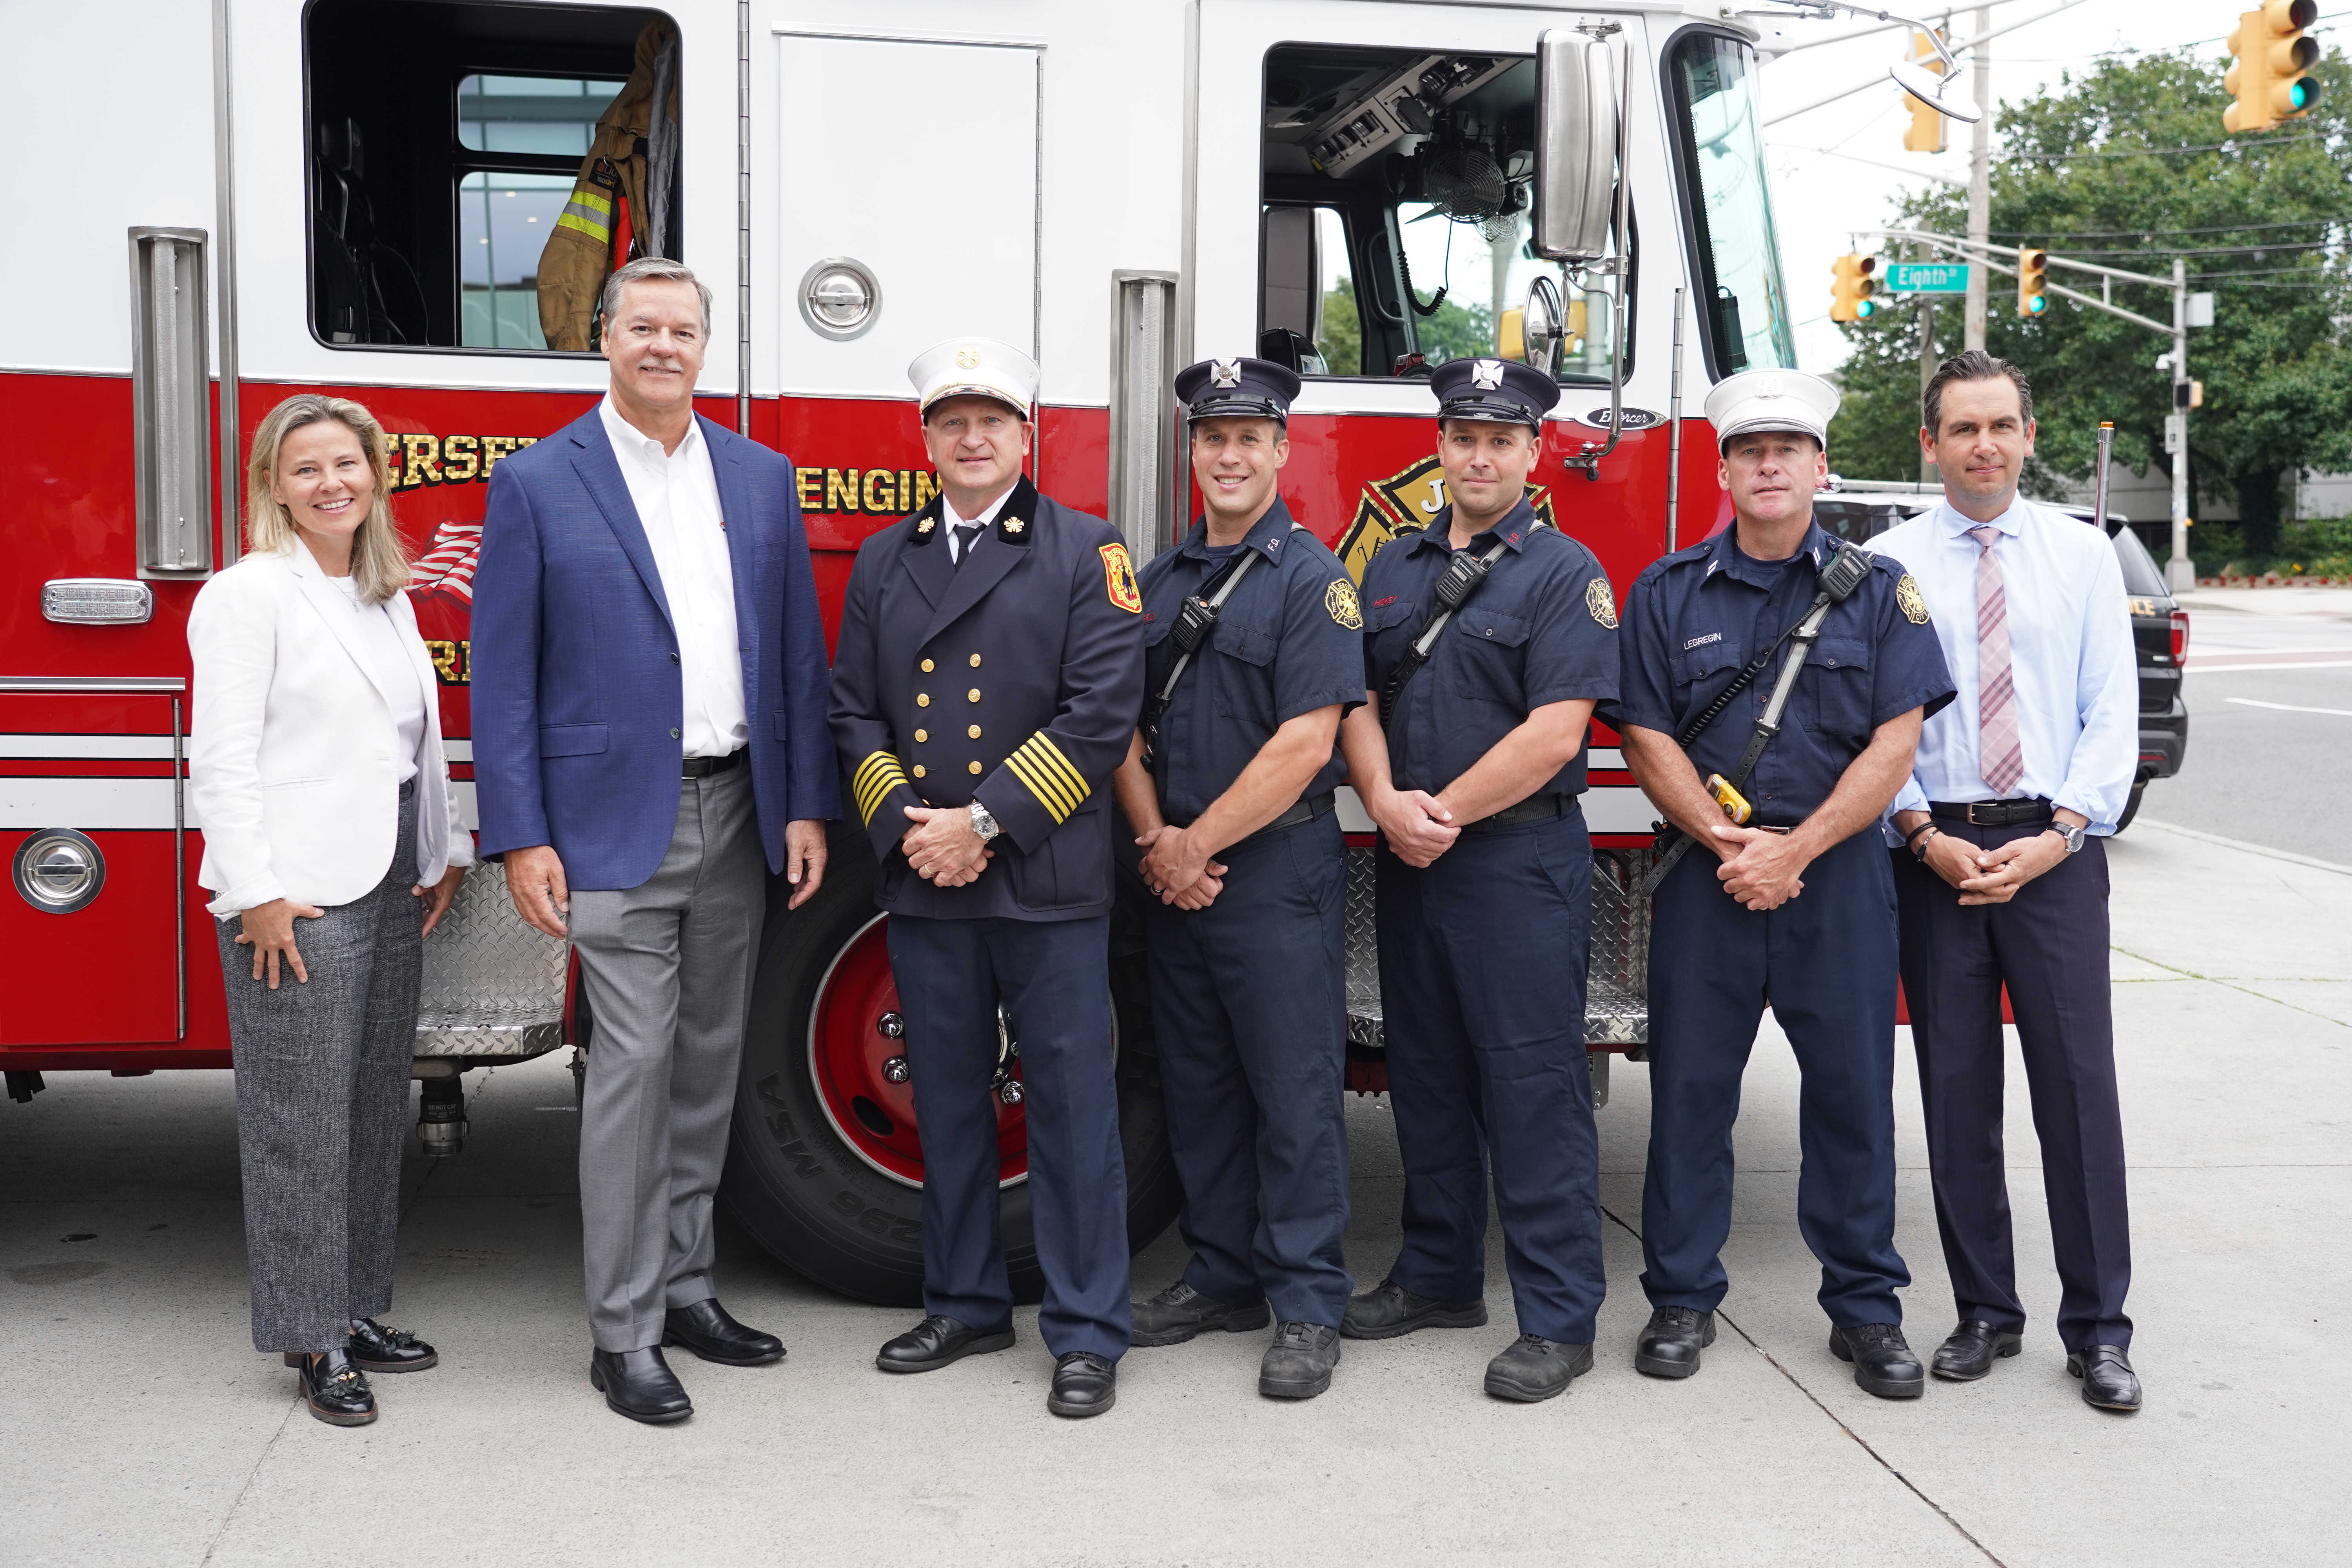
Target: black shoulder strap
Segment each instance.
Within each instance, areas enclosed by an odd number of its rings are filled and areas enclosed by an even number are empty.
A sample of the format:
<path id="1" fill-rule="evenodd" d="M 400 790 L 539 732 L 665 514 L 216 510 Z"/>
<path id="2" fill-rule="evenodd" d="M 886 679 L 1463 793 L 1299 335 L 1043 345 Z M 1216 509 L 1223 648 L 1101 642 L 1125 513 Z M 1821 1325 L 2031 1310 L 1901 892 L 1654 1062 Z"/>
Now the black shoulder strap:
<path id="1" fill-rule="evenodd" d="M 1391 717 L 1405 687 L 1428 661 L 1437 638 L 1454 614 L 1474 595 L 1509 544 L 1499 538 L 1486 552 L 1476 557 L 1457 552 L 1434 586 L 1436 604 L 1412 641 L 1381 693 L 1380 716 L 1384 726 Z M 1529 532 L 1546 526 L 1539 518 L 1530 526 Z"/>
<path id="2" fill-rule="evenodd" d="M 1186 597 L 1171 634 L 1179 652 L 1160 689 L 1148 700 L 1141 727 L 1147 753 L 1157 751 L 1157 726 L 1193 657 L 1213 627 L 1223 606 L 1253 566 L 1262 558 L 1260 551 L 1244 549 L 1228 564 L 1213 591 Z M 1293 521 L 1292 531 L 1304 531 L 1304 525 Z"/>

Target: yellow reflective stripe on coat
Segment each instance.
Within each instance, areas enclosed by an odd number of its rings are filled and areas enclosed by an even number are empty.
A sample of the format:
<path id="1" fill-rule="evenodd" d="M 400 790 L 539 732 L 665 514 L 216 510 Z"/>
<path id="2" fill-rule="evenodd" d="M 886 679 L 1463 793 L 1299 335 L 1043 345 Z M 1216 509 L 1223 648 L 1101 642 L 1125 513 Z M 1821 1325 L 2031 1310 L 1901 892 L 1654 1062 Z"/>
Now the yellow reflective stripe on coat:
<path id="1" fill-rule="evenodd" d="M 556 226 L 580 230 L 600 243 L 609 243 L 611 233 L 612 201 L 584 184 L 574 189 L 570 200 L 558 219 Z"/>
<path id="2" fill-rule="evenodd" d="M 891 791 L 901 785 L 910 785 L 901 764 L 894 755 L 886 752 L 876 752 L 861 763 L 854 776 L 853 785 L 864 826 L 870 826 L 872 818 Z"/>
<path id="3" fill-rule="evenodd" d="M 1091 788 L 1044 731 L 1038 731 L 1007 759 L 1006 764 L 1060 825 L 1087 799 Z"/>

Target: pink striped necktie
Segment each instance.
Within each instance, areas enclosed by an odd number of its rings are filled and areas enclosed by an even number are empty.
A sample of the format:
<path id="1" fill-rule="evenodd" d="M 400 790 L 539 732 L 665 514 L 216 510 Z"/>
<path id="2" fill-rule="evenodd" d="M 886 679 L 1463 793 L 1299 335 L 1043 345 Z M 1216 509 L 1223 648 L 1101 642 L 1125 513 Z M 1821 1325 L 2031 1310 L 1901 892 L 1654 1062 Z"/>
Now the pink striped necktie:
<path id="1" fill-rule="evenodd" d="M 1989 524 L 1966 531 L 1981 547 L 1977 567 L 1979 708 L 1979 763 L 1982 776 L 1996 796 L 2005 796 L 2021 780 L 2024 764 L 2015 705 L 2003 576 L 1993 549 L 2001 531 Z"/>

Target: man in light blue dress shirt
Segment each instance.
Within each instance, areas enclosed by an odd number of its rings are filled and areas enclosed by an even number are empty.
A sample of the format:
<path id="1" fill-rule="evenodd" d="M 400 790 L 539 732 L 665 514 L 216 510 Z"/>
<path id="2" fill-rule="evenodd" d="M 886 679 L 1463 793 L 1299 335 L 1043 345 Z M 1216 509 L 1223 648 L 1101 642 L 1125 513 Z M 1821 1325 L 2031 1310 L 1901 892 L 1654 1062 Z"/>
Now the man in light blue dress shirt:
<path id="1" fill-rule="evenodd" d="M 2115 1068 L 2108 956 L 2108 878 L 2102 840 L 2116 830 L 2137 768 L 2137 671 L 2121 569 L 2104 530 L 2018 498 L 2018 481 L 2033 443 L 2030 385 L 2013 365 L 1972 350 L 1942 364 L 1926 388 L 1921 446 L 1944 477 L 1944 503 L 1874 540 L 1872 548 L 1906 566 L 1938 632 L 1958 699 L 1926 722 L 1911 777 L 1888 811 L 1901 929 L 1901 968 L 1918 1060 L 1937 1219 L 1960 1321 L 1932 1362 L 1938 1377 L 1972 1381 L 2020 1349 L 2025 1319 L 2017 1291 L 2002 1150 L 2002 989 L 2010 995 L 2032 1095 L 2062 1295 L 2056 1327 L 2086 1401 L 2106 1410 L 2137 1411 L 2142 1394 L 2127 1356 L 2132 1323 L 2122 1309 L 2131 1275 L 2125 1166 Z"/>

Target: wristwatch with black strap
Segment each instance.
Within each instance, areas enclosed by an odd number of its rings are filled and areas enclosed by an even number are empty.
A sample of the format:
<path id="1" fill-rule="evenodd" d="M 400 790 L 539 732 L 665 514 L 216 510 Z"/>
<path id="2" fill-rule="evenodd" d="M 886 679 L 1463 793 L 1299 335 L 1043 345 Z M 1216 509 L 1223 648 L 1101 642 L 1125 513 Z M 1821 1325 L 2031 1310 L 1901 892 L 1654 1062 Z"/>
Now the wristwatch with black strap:
<path id="1" fill-rule="evenodd" d="M 2066 853 L 2071 855 L 2079 852 L 2084 843 L 2088 828 L 2082 825 L 2073 825 L 2053 819 L 2046 830 L 2060 835 L 2064 842 Z"/>

